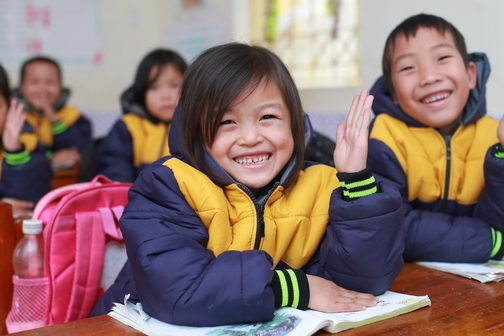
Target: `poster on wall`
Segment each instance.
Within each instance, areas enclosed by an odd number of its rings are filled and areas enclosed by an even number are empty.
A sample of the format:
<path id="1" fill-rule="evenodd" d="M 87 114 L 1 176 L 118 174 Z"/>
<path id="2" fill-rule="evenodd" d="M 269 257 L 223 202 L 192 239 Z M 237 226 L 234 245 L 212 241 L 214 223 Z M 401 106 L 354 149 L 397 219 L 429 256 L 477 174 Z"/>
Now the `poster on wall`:
<path id="1" fill-rule="evenodd" d="M 186 61 L 190 62 L 203 51 L 213 46 L 228 42 L 229 40 L 229 25 L 228 18 L 221 14 L 214 7 L 216 2 L 205 0 L 178 0 L 178 6 L 175 6 L 177 21 L 173 24 L 166 28 L 164 36 L 164 46 L 178 51 L 184 57 Z"/>
<path id="2" fill-rule="evenodd" d="M 6 68 L 17 69 L 24 60 L 35 55 L 43 55 L 55 58 L 66 68 L 81 69 L 93 68 L 101 65 L 103 56 L 101 29 L 101 0 L 0 0 L 0 61 Z"/>

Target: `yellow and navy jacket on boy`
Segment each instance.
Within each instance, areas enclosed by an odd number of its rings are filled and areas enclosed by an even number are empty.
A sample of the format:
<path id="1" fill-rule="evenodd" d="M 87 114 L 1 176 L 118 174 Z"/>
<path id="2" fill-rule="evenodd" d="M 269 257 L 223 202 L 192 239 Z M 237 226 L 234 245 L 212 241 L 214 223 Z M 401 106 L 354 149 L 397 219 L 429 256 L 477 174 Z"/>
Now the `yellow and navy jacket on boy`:
<path id="1" fill-rule="evenodd" d="M 20 93 L 17 88 L 13 93 L 14 97 L 24 104 L 24 109 L 27 115 L 25 125 L 23 132 L 35 134 L 36 140 L 50 151 L 55 152 L 62 149 L 76 147 L 80 153 L 84 152 L 90 144 L 92 135 L 91 126 L 90 122 L 79 110 L 72 106 L 66 105 L 70 93 L 70 89 L 63 89 L 61 94 L 57 101 L 53 107 L 56 112 L 59 119 L 56 123 L 52 124 L 42 113 L 35 110 Z"/>
<path id="2" fill-rule="evenodd" d="M 0 171 L 0 198 L 7 197 L 30 201 L 36 203 L 44 195 L 50 191 L 51 185 L 52 171 L 50 161 L 46 156 L 46 152 L 45 148 L 37 144 L 33 134 L 21 134 L 21 140 L 23 147 L 19 152 L 8 152 L 4 151 L 0 141 L 0 158 L 1 162 Z"/>
<path id="3" fill-rule="evenodd" d="M 124 115 L 114 125 L 107 136 L 103 141 L 98 151 L 96 159 L 96 169 L 97 173 L 102 174 L 115 181 L 128 182 L 132 182 L 137 178 L 139 173 L 149 164 L 169 154 L 168 139 L 168 135 L 170 124 L 163 123 L 152 116 L 141 106 L 133 102 L 131 89 L 127 89 L 121 96 L 121 101 Z"/>
<path id="4" fill-rule="evenodd" d="M 376 116 L 371 125 L 368 164 L 377 178 L 392 182 L 399 190 L 403 199 L 406 238 L 404 256 L 405 261 L 483 262 L 492 257 L 498 259 L 502 258 L 504 252 L 501 233 L 504 229 L 504 160 L 498 157 L 501 150 L 497 136 L 498 121 L 486 116 L 485 85 L 490 73 L 490 68 L 486 55 L 477 52 L 469 57 L 477 65 L 477 86 L 471 92 L 458 128 L 452 135 L 443 135 L 437 130 L 423 125 L 405 114 L 393 101 L 381 76 L 370 91 L 374 98 L 373 110 Z"/>
<path id="5" fill-rule="evenodd" d="M 129 191 L 129 201 L 120 220 L 120 226 L 127 246 L 128 260 L 113 286 L 103 295 L 91 315 L 106 314 L 115 300 L 123 300 L 125 294 L 131 294 L 132 301 L 140 301 L 149 315 L 166 322 L 183 325 L 207 326 L 272 320 L 275 309 L 285 305 L 306 309 L 309 299 L 309 291 L 305 273 L 328 279 L 343 287 L 362 292 L 377 294 L 383 293 L 403 267 L 402 253 L 404 241 L 402 223 L 403 218 L 400 195 L 394 187 L 384 184 L 376 185 L 369 170 L 370 181 L 359 185 L 375 186 L 363 189 L 348 182 L 345 188 L 340 188 L 335 169 L 322 164 L 306 163 L 299 174 L 293 175 L 291 161 L 282 172 L 258 197 L 254 197 L 247 187 L 235 181 L 206 152 L 205 159 L 210 170 L 207 175 L 188 164 L 180 153 L 176 109 L 170 136 L 171 156 L 159 160 L 143 170 Z M 342 181 L 352 182 L 350 174 L 338 174 Z M 354 198 L 357 189 L 369 196 Z"/>

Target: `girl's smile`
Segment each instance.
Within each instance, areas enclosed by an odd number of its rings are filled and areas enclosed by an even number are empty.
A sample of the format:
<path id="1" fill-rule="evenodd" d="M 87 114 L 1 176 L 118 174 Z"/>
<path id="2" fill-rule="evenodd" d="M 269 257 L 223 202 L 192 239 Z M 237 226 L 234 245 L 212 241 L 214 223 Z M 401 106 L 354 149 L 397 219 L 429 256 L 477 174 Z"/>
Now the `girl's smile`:
<path id="1" fill-rule="evenodd" d="M 209 151 L 217 163 L 236 181 L 248 187 L 256 195 L 280 173 L 292 156 L 294 148 L 290 114 L 284 102 L 278 86 L 273 82 L 267 83 L 263 82 L 252 91 L 246 90 L 239 95 L 230 106 L 229 110 L 225 112 Z"/>

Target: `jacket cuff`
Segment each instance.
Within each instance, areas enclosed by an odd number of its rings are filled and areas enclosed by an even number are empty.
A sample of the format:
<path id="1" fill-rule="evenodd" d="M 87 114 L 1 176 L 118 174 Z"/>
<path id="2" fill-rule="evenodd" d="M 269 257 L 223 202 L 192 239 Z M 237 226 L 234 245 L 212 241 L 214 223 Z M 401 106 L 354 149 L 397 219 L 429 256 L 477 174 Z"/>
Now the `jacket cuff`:
<path id="1" fill-rule="evenodd" d="M 58 135 L 62 133 L 67 130 L 67 126 L 60 120 L 59 120 L 52 124 L 52 131 L 53 135 Z"/>
<path id="2" fill-rule="evenodd" d="M 491 253 L 490 258 L 496 260 L 501 260 L 504 256 L 504 246 L 502 238 L 502 232 L 498 231 L 493 228 L 491 228 L 492 240 L 492 249 Z"/>
<path id="3" fill-rule="evenodd" d="M 499 145 L 494 146 L 492 153 L 492 157 L 493 156 L 497 158 L 504 159 L 504 148 L 501 144 L 497 144 Z"/>
<path id="4" fill-rule="evenodd" d="M 273 278 L 271 283 L 271 287 L 273 290 L 275 298 L 275 309 L 283 307 L 290 307 L 302 310 L 307 310 L 310 296 L 308 283 L 306 275 L 303 271 L 291 269 L 286 270 L 275 270 L 273 274 Z"/>
<path id="5" fill-rule="evenodd" d="M 338 172 L 337 177 L 343 190 L 343 199 L 346 201 L 351 201 L 366 196 L 373 194 L 377 192 L 377 185 L 374 177 L 371 172 L 369 167 L 359 172 L 353 173 L 344 173 Z"/>
<path id="6" fill-rule="evenodd" d="M 4 152 L 4 156 L 6 163 L 10 165 L 10 166 L 14 166 L 21 165 L 27 163 L 31 160 L 31 155 L 29 151 L 23 148 L 22 150 L 15 152 Z"/>

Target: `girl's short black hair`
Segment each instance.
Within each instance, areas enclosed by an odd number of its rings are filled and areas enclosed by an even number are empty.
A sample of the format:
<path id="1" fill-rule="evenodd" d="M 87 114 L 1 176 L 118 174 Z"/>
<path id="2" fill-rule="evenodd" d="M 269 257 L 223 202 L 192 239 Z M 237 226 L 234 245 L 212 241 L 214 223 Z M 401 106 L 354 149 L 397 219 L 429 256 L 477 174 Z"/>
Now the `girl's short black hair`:
<path id="1" fill-rule="evenodd" d="M 50 64 L 56 67 L 58 72 L 58 77 L 61 85 L 62 83 L 62 79 L 61 68 L 58 62 L 55 60 L 49 57 L 45 56 L 38 56 L 27 59 L 23 64 L 22 63 L 20 78 L 20 83 L 24 83 L 23 82 L 25 78 L 26 67 L 31 64 L 39 62 L 46 63 Z"/>
<path id="2" fill-rule="evenodd" d="M 149 53 L 143 58 L 138 67 L 136 73 L 133 85 L 131 87 L 133 94 L 133 102 L 145 108 L 145 96 L 147 91 L 150 87 L 158 78 L 164 67 L 170 64 L 176 68 L 180 73 L 183 76 L 187 68 L 187 65 L 184 59 L 177 53 L 168 49 L 155 49 Z M 156 68 L 156 73 L 153 79 L 149 79 L 152 68 Z"/>
<path id="3" fill-rule="evenodd" d="M 391 63 L 393 60 L 391 59 L 395 44 L 397 38 L 402 35 L 408 40 L 411 37 L 415 37 L 417 31 L 421 28 L 431 28 L 436 30 L 439 34 L 444 35 L 448 32 L 453 38 L 455 45 L 459 52 L 467 69 L 469 63 L 469 59 L 464 38 L 462 34 L 450 23 L 443 18 L 433 15 L 421 13 L 408 18 L 399 24 L 388 36 L 384 49 L 382 59 L 382 68 L 385 85 L 391 94 L 395 94 L 395 90 L 393 86 L 391 72 Z"/>
<path id="4" fill-rule="evenodd" d="M 295 160 L 294 171 L 296 175 L 302 167 L 305 149 L 304 136 L 304 120 L 301 101 L 295 84 L 288 70 L 279 57 L 270 51 L 262 47 L 238 43 L 229 43 L 208 49 L 199 56 L 191 65 L 185 75 L 182 86 L 180 101 L 180 131 L 181 151 L 184 157 L 196 168 L 207 174 L 211 174 L 210 169 L 205 165 L 204 155 L 205 149 L 211 146 L 223 115 L 238 95 L 245 90 L 251 92 L 263 82 L 276 84 L 290 113 L 294 147 L 293 156 Z"/>
<path id="5" fill-rule="evenodd" d="M 0 64 L 0 95 L 6 100 L 7 106 L 8 107 L 10 106 L 11 94 L 11 93 L 8 76 L 6 71 Z"/>

